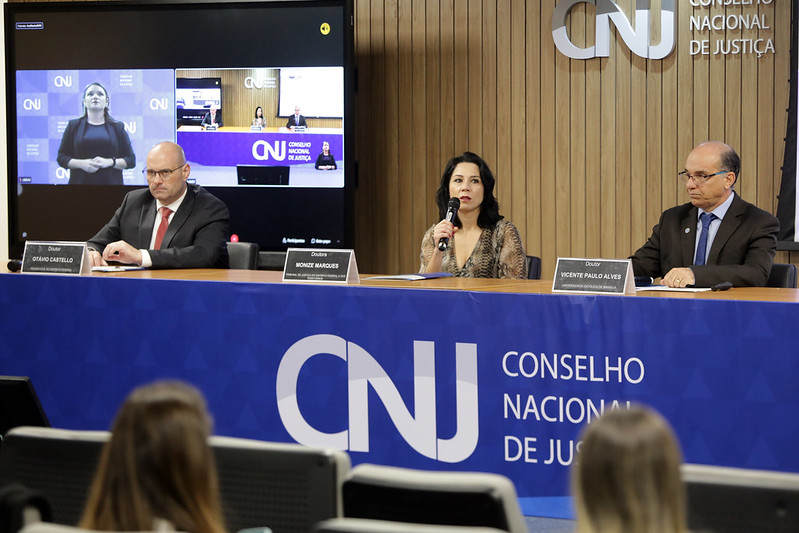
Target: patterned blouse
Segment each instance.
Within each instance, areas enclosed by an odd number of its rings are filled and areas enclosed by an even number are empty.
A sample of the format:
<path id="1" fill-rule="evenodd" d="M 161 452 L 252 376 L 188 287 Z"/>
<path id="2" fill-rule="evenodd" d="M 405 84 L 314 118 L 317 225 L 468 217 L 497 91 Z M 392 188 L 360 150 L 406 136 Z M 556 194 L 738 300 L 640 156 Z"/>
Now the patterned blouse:
<path id="1" fill-rule="evenodd" d="M 456 239 L 453 239 L 443 257 L 441 270 L 457 277 L 488 278 L 514 278 L 523 279 L 527 277 L 526 257 L 517 228 L 509 221 L 502 219 L 493 228 L 483 229 L 481 235 L 470 256 L 460 270 L 458 267 L 455 253 Z M 437 246 L 433 239 L 434 224 L 424 235 L 421 248 L 421 263 L 420 272 L 424 272 Z"/>

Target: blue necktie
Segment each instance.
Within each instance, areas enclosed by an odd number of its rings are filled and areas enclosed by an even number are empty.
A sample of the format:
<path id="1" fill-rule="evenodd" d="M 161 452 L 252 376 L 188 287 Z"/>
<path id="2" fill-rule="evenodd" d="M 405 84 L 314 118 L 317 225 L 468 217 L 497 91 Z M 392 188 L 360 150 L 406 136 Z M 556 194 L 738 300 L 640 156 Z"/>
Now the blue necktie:
<path id="1" fill-rule="evenodd" d="M 700 215 L 700 219 L 702 226 L 695 258 L 694 265 L 704 265 L 705 261 L 709 231 L 711 221 L 718 217 L 713 214 L 704 212 Z"/>

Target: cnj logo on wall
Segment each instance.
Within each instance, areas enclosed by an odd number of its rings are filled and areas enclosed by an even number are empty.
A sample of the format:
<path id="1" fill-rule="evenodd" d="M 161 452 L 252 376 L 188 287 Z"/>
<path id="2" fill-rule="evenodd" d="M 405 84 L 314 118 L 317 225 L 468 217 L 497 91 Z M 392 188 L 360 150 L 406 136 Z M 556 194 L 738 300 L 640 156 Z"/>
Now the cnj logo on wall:
<path id="1" fill-rule="evenodd" d="M 436 416 L 435 347 L 433 342 L 414 341 L 414 394 L 415 416 L 406 406 L 393 382 L 376 360 L 363 348 L 338 336 L 321 334 L 303 338 L 291 346 L 283 356 L 278 369 L 276 389 L 279 415 L 289 434 L 300 444 L 361 452 L 369 452 L 369 385 L 373 388 L 402 438 L 415 450 L 423 456 L 443 462 L 454 463 L 467 459 L 475 450 L 478 437 L 477 344 L 456 343 L 456 434 L 450 439 L 438 438 Z M 330 353 L 347 363 L 348 414 L 348 428 L 334 433 L 326 433 L 311 426 L 305 419 L 299 409 L 297 381 L 302 366 L 314 356 Z"/>
<path id="2" fill-rule="evenodd" d="M 597 57 L 608 57 L 610 49 L 610 27 L 611 21 L 617 30 L 617 34 L 625 43 L 632 53 L 647 59 L 664 59 L 674 50 L 676 32 L 675 21 L 676 0 L 662 0 L 660 12 L 661 27 L 659 32 L 661 36 L 660 43 L 652 44 L 650 37 L 650 23 L 651 13 L 649 0 L 635 0 L 634 27 L 616 3 L 612 0 L 560 0 L 553 11 L 552 31 L 554 43 L 560 52 L 573 59 L 589 59 Z M 584 48 L 577 47 L 570 39 L 567 30 L 567 19 L 572 8 L 581 3 L 596 5 L 595 44 Z"/>

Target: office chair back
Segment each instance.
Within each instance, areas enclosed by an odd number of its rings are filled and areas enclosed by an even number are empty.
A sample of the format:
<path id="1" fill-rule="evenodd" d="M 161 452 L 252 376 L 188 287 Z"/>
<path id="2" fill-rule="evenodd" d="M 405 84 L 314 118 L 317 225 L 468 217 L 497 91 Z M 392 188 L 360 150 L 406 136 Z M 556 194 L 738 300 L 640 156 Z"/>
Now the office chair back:
<path id="1" fill-rule="evenodd" d="M 274 533 L 308 531 L 319 521 L 342 515 L 341 484 L 350 466 L 349 456 L 343 451 L 228 437 L 211 436 L 209 442 L 215 455 L 226 527 L 231 531 L 252 527 L 270 527 Z M 0 451 L 0 483 L 15 482 L 42 493 L 52 503 L 52 522 L 73 526 L 79 521 L 102 448 L 111 433 L 103 431 L 82 431 L 47 428 L 21 427 L 10 430 Z"/>
<path id="2" fill-rule="evenodd" d="M 532 256 L 528 255 L 526 258 L 527 265 L 528 279 L 538 280 L 541 279 L 541 259 L 536 256 Z"/>
<path id="3" fill-rule="evenodd" d="M 258 269 L 259 247 L 257 243 L 243 242 L 227 242 L 227 248 L 229 259 L 229 269 L 245 269 L 254 270 Z"/>
<path id="4" fill-rule="evenodd" d="M 691 531 L 713 531 L 717 533 L 739 533 L 761 531 L 772 533 L 799 532 L 799 474 L 693 464 L 684 464 L 682 468 L 682 477 L 686 487 L 688 506 L 688 526 Z"/>
<path id="5" fill-rule="evenodd" d="M 351 518 L 335 518 L 318 523 L 314 529 L 315 533 L 502 533 L 503 530 L 493 528 L 466 526 L 436 525 Z"/>
<path id="6" fill-rule="evenodd" d="M 343 485 L 344 517 L 439 525 L 488 527 L 516 533 L 528 533 L 528 528 L 520 510 L 514 484 L 507 478 L 497 474 L 464 472 L 427 471 L 366 464 L 361 464 L 351 470 Z"/>
<path id="7" fill-rule="evenodd" d="M 797 266 L 790 264 L 774 263 L 770 272 L 766 285 L 768 287 L 791 288 L 797 288 Z"/>

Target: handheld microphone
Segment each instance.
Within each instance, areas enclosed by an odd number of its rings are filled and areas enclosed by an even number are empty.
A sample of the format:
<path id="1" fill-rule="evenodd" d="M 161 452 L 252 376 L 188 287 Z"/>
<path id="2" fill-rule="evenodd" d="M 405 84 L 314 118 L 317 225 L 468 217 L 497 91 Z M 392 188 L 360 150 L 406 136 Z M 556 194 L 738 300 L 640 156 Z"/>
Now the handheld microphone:
<path id="1" fill-rule="evenodd" d="M 733 284 L 730 282 L 723 282 L 712 286 L 711 289 L 713 291 L 722 291 L 727 290 L 733 287 Z"/>
<path id="2" fill-rule="evenodd" d="M 8 261 L 7 266 L 7 267 L 10 272 L 18 272 L 21 268 L 22 262 L 19 260 L 13 260 L 13 259 Z"/>
<path id="3" fill-rule="evenodd" d="M 450 222 L 454 222 L 457 215 L 458 210 L 460 206 L 460 200 L 454 197 L 449 199 L 446 212 L 445 219 Z M 447 250 L 449 241 L 449 237 L 444 237 L 439 240 L 438 246 L 439 250 L 443 252 Z"/>

